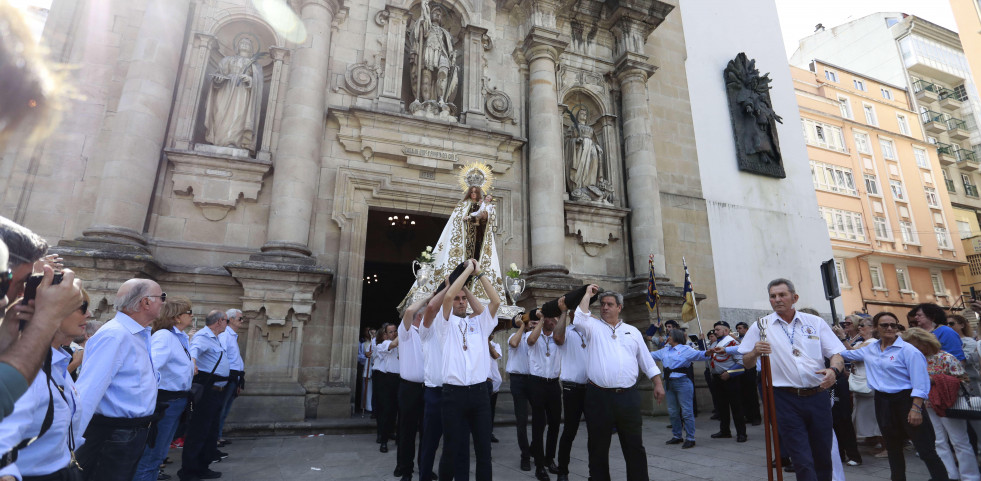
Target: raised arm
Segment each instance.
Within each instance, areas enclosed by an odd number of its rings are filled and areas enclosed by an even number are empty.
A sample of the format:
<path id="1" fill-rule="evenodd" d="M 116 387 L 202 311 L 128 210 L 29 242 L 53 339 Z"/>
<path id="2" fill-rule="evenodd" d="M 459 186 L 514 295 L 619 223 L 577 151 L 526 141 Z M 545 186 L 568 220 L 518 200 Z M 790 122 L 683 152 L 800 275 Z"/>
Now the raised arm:
<path id="1" fill-rule="evenodd" d="M 533 346 L 536 343 L 540 336 L 543 328 L 543 324 L 540 310 L 536 311 L 539 317 L 535 326 L 529 335 L 527 342 L 529 346 Z"/>
<path id="2" fill-rule="evenodd" d="M 451 312 L 453 299 L 460 291 L 467 280 L 475 268 L 473 262 L 468 262 L 463 272 L 447 289 L 442 304 L 442 306 L 444 321 L 448 320 Z"/>
<path id="3" fill-rule="evenodd" d="M 566 335 L 566 329 L 568 317 L 568 310 L 564 310 L 560 316 L 553 332 L 553 340 L 555 344 L 560 346 L 564 344 Z"/>
<path id="4" fill-rule="evenodd" d="M 405 311 L 403 316 L 402 323 L 403 327 L 407 330 L 409 329 L 418 311 L 424 307 L 428 305 L 429 298 L 425 298 L 417 301 L 410 305 Z"/>
<path id="5" fill-rule="evenodd" d="M 587 291 L 580 302 L 579 307 L 583 312 L 588 313 L 590 312 L 589 307 L 590 298 L 595 295 L 599 292 L 599 288 L 596 284 L 591 284 L 587 289 Z"/>
<path id="6" fill-rule="evenodd" d="M 443 303 L 449 282 L 444 282 L 443 287 L 437 291 L 435 295 L 431 298 L 427 304 L 422 323 L 428 329 L 432 324 Z"/>
<path id="7" fill-rule="evenodd" d="M 468 302 L 475 316 L 483 312 L 483 305 L 470 290 L 464 285 L 463 290 L 467 298 Z"/>
<path id="8" fill-rule="evenodd" d="M 475 259 L 472 264 L 474 265 L 480 282 L 490 302 L 487 307 L 492 318 L 496 318 L 497 311 L 501 303 L 501 299 L 491 282 L 477 266 L 477 262 Z M 476 311 L 475 309 L 475 314 L 480 314 Z"/>
<path id="9" fill-rule="evenodd" d="M 520 344 L 520 341 L 524 334 L 526 329 L 527 323 L 522 322 L 518 329 L 518 331 L 510 337 L 508 343 L 511 348 L 518 348 Z"/>

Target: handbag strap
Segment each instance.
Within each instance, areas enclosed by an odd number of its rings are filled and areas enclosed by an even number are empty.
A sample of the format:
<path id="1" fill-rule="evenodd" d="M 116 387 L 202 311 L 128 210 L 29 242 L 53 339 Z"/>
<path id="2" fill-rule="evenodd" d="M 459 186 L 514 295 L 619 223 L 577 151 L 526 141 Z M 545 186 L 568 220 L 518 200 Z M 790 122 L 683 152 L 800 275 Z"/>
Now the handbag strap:
<path id="1" fill-rule="evenodd" d="M 168 329 L 168 331 L 178 338 L 178 341 L 184 351 L 190 360 L 191 356 L 188 350 L 181 341 L 180 337 L 177 332 L 176 332 L 172 329 Z"/>
<path id="2" fill-rule="evenodd" d="M 39 433 L 34 437 L 23 440 L 0 458 L 0 469 L 16 462 L 18 455 L 18 451 L 27 447 L 43 436 L 50 428 L 53 423 L 54 413 L 54 409 L 53 405 L 54 401 L 51 385 L 52 381 L 51 372 L 52 355 L 49 348 L 42 369 L 46 378 L 46 383 L 49 396 L 49 401 Z"/>

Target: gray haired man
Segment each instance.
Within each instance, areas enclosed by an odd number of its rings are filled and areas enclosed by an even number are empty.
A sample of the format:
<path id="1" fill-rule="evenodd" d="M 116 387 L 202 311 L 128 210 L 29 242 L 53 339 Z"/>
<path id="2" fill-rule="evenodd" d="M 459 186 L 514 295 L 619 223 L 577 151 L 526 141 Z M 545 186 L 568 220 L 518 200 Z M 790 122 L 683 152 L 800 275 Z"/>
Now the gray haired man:
<path id="1" fill-rule="evenodd" d="M 233 402 L 241 393 L 244 389 L 245 384 L 244 361 L 241 355 L 238 342 L 238 331 L 243 323 L 243 312 L 238 309 L 230 309 L 225 312 L 228 322 L 224 332 L 217 337 L 225 349 L 229 364 L 229 382 L 226 391 L 219 423 L 218 438 L 218 447 L 222 447 L 231 442 L 224 439 L 223 432 L 224 423 Z"/>
<path id="2" fill-rule="evenodd" d="M 225 350 L 218 337 L 227 327 L 227 317 L 223 311 L 213 310 L 206 316 L 206 327 L 196 333 L 190 342 L 190 353 L 195 362 L 197 373 L 194 378 L 194 383 L 203 386 L 203 394 L 194 404 L 192 413 L 187 425 L 184 449 L 182 455 L 182 469 L 177 473 L 182 481 L 201 479 L 214 479 L 222 475 L 210 469 L 209 465 L 219 457 L 217 447 L 218 429 L 229 373 L 229 362 Z"/>

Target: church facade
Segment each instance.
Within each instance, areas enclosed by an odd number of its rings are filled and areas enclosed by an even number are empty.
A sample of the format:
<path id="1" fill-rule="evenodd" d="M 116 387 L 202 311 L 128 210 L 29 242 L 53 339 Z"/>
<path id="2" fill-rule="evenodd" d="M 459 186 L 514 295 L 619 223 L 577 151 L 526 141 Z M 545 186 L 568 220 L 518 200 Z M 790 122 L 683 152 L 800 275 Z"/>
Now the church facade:
<path id="1" fill-rule="evenodd" d="M 712 244 L 731 241 L 710 235 L 711 210 L 703 193 L 705 163 L 696 147 L 685 34 L 678 0 L 288 0 L 187 0 L 111 2 L 92 0 L 54 0 L 42 38 L 54 60 L 74 66 L 66 76 L 78 93 L 54 134 L 42 144 L 10 147 L 0 163 L 6 179 L 0 212 L 45 236 L 86 283 L 101 319 L 111 318 L 113 295 L 121 282 L 136 275 L 156 279 L 168 294 L 191 298 L 196 315 L 233 307 L 245 311 L 246 325 L 239 338 L 250 383 L 232 414 L 234 422 L 283 423 L 349 416 L 355 375 L 363 298 L 367 221 L 372 210 L 447 217 L 464 194 L 456 178 L 463 165 L 482 163 L 494 176 L 497 254 L 503 266 L 520 265 L 527 285 L 516 304 L 527 307 L 588 281 L 626 293 L 624 319 L 644 329 L 654 316 L 645 305 L 650 253 L 663 295 L 662 318 L 678 318 L 684 255 L 695 282 L 703 324 L 720 318 Z M 742 208 L 737 200 L 726 200 L 729 228 Z M 711 82 L 723 93 L 722 62 Z M 732 142 L 728 131 L 719 134 L 718 143 Z M 806 172 L 787 168 L 797 179 Z"/>

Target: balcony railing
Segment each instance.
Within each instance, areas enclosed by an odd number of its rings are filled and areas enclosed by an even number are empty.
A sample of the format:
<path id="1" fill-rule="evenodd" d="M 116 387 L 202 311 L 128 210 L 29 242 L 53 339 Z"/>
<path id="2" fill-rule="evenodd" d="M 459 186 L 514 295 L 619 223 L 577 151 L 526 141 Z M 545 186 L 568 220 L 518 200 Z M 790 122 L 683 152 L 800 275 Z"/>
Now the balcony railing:
<path id="1" fill-rule="evenodd" d="M 978 193 L 977 186 L 968 184 L 965 184 L 964 189 L 965 187 L 965 195 L 966 195 L 970 197 L 978 198 L 979 197 Z"/>
<path id="2" fill-rule="evenodd" d="M 925 91 L 932 92 L 940 96 L 940 89 L 944 88 L 933 83 L 925 81 L 921 79 L 913 82 L 913 87 L 914 93 Z"/>
<path id="3" fill-rule="evenodd" d="M 962 129 L 967 130 L 966 122 L 960 119 L 952 117 L 948 117 L 946 121 L 947 130 Z"/>
<path id="4" fill-rule="evenodd" d="M 977 162 L 976 153 L 972 150 L 960 148 L 954 149 L 954 155 L 958 162 L 967 161 L 973 162 Z"/>
<path id="5" fill-rule="evenodd" d="M 955 184 L 953 180 L 947 179 L 945 180 L 946 186 L 949 192 L 956 192 Z"/>
<path id="6" fill-rule="evenodd" d="M 924 110 L 920 113 L 921 121 L 924 123 L 935 122 L 944 123 L 949 116 L 946 114 L 941 113 L 930 110 Z"/>
<path id="7" fill-rule="evenodd" d="M 941 142 L 937 142 L 935 145 L 937 146 L 937 150 L 939 155 L 951 155 L 951 156 L 955 155 L 956 146 L 948 144 Z"/>

